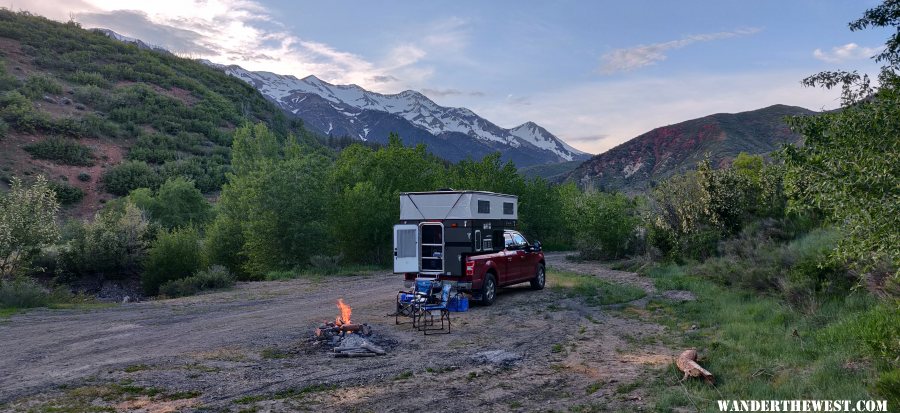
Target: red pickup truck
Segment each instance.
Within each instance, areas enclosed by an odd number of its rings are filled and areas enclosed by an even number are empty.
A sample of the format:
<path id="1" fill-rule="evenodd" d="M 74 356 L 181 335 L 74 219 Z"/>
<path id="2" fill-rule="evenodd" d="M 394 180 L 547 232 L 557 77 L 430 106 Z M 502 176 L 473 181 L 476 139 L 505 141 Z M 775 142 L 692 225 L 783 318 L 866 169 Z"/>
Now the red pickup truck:
<path id="1" fill-rule="evenodd" d="M 410 287 L 417 277 L 436 278 L 454 285 L 457 291 L 468 292 L 485 305 L 491 305 L 496 298 L 497 288 L 529 281 L 534 289 L 543 289 L 545 281 L 545 262 L 540 243 L 529 244 L 523 235 L 516 230 L 518 215 L 518 197 L 512 195 L 481 191 L 441 190 L 440 191 L 400 193 L 400 221 L 394 228 L 394 273 L 403 274 L 406 287 Z"/>
<path id="2" fill-rule="evenodd" d="M 540 248 L 540 244 L 530 245 L 522 234 L 516 231 L 506 230 L 504 236 L 505 247 L 502 251 L 481 255 L 468 256 L 465 261 L 465 281 L 471 282 L 473 291 L 479 293 L 482 304 L 491 306 L 496 298 L 497 288 L 530 281 L 531 288 L 537 290 L 543 289 L 546 281 L 545 264 L 544 255 Z"/>

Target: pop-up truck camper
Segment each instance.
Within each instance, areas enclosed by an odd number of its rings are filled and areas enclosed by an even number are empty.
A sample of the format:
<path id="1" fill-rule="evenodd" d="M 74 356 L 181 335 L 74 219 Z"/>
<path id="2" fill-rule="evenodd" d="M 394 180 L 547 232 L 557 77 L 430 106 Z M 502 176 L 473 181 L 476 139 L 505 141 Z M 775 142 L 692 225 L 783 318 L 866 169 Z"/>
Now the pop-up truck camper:
<path id="1" fill-rule="evenodd" d="M 394 228 L 394 273 L 403 274 L 408 284 L 418 277 L 428 277 L 451 283 L 458 291 L 467 292 L 488 305 L 493 304 L 498 287 L 529 281 L 534 289 L 542 289 L 545 282 L 545 262 L 539 243 L 529 244 L 523 235 L 516 231 L 518 216 L 518 200 L 517 196 L 481 191 L 447 191 L 400 193 L 400 222 Z"/>

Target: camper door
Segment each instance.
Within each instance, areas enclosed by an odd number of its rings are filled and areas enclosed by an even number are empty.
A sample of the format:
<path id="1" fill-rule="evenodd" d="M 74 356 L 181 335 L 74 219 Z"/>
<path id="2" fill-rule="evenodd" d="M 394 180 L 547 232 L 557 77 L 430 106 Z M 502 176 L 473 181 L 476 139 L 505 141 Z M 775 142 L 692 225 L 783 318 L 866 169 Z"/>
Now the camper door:
<path id="1" fill-rule="evenodd" d="M 418 244 L 419 236 L 419 229 L 418 225 L 412 224 L 400 224 L 394 226 L 394 273 L 411 273 L 418 272 L 419 268 L 419 248 Z"/>

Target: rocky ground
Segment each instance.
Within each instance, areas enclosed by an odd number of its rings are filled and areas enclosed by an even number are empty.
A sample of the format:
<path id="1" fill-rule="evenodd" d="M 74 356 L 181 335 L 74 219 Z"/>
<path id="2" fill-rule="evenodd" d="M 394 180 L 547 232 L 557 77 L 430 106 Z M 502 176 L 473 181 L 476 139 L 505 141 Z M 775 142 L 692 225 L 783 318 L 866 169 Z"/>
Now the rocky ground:
<path id="1" fill-rule="evenodd" d="M 666 345 L 662 327 L 642 320 L 640 303 L 619 308 L 591 307 L 552 288 L 552 272 L 547 290 L 531 291 L 526 284 L 502 290 L 494 307 L 473 306 L 467 313 L 453 313 L 453 329 L 450 335 L 423 336 L 407 325 L 396 325 L 391 314 L 401 281 L 391 274 L 274 282 L 241 283 L 233 290 L 178 299 L 122 304 L 109 308 L 89 310 L 35 310 L 0 322 L 0 411 L 41 411 L 56 407 L 72 411 L 108 408 L 123 411 L 374 411 L 465 410 L 498 411 L 568 410 L 646 410 L 648 396 L 639 384 L 653 373 L 668 367 L 679 350 Z M 311 339 L 315 327 L 339 314 L 335 302 L 340 297 L 353 308 L 352 321 L 373 326 L 373 340 L 389 352 L 385 356 L 336 360 Z M 569 262 L 560 254 L 548 254 L 549 267 L 591 274 L 611 281 L 634 284 L 655 295 L 651 282 L 635 274 L 609 270 L 599 265 Z"/>

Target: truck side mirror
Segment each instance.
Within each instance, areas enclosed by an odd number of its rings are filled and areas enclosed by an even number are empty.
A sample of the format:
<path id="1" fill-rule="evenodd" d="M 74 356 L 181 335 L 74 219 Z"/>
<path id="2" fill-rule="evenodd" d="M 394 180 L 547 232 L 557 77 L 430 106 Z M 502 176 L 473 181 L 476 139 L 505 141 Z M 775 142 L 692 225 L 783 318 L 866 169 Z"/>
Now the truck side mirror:
<path id="1" fill-rule="evenodd" d="M 535 251 L 540 251 L 542 250 L 542 246 L 540 242 L 541 241 L 535 241 L 532 246 L 532 250 Z"/>

